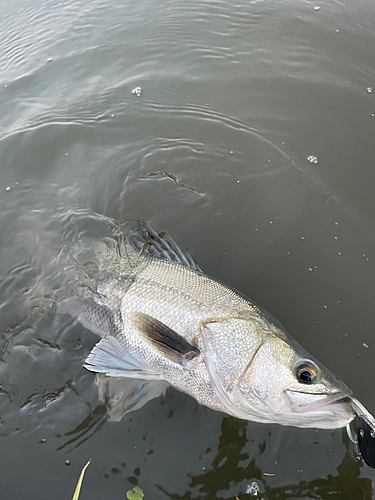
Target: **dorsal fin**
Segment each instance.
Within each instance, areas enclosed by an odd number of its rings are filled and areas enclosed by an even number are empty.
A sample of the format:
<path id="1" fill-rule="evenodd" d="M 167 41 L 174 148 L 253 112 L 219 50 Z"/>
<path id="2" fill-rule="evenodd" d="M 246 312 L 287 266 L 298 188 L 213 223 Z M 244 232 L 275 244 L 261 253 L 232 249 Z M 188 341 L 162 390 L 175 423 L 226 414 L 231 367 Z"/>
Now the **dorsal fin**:
<path id="1" fill-rule="evenodd" d="M 170 235 L 163 233 L 158 234 L 147 222 L 138 220 L 137 222 L 137 226 L 134 232 L 128 236 L 128 241 L 133 248 L 140 253 L 146 254 L 158 259 L 177 262 L 191 269 L 201 273 L 205 272 L 200 267 L 193 259 L 188 251 L 184 253 L 179 247 Z"/>

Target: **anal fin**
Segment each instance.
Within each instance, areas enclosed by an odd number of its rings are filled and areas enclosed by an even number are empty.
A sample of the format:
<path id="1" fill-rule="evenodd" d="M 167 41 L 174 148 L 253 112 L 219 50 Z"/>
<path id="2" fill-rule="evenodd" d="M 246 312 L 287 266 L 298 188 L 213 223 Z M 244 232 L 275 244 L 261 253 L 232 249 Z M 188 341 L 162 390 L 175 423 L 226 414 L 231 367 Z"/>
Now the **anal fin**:
<path id="1" fill-rule="evenodd" d="M 130 379 L 111 377 L 107 377 L 102 374 L 97 374 L 95 380 L 98 387 L 98 392 L 100 400 L 107 403 L 107 412 L 109 421 L 120 421 L 123 416 L 129 412 L 137 410 L 144 406 L 147 402 L 164 394 L 169 384 L 162 380 L 152 380 Z"/>

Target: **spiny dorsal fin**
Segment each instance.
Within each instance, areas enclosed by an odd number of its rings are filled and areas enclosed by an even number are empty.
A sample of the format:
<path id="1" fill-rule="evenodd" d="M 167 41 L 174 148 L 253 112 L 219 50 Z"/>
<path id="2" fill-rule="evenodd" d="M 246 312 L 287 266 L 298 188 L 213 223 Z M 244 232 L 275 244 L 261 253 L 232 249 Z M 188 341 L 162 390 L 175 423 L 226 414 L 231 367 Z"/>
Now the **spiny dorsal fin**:
<path id="1" fill-rule="evenodd" d="M 129 240 L 132 246 L 137 250 L 148 254 L 154 258 L 176 262 L 196 271 L 203 273 L 203 271 L 197 263 L 192 258 L 189 252 L 184 253 L 179 247 L 171 236 L 163 233 L 159 234 L 149 225 L 144 221 L 138 221 L 137 231 L 130 236 Z"/>
<path id="2" fill-rule="evenodd" d="M 144 313 L 137 312 L 133 314 L 132 320 L 134 325 L 141 334 L 145 337 L 147 341 L 163 355 L 171 361 L 182 365 L 196 356 L 200 354 L 200 350 L 188 342 L 181 336 L 166 325 L 154 318 Z"/>

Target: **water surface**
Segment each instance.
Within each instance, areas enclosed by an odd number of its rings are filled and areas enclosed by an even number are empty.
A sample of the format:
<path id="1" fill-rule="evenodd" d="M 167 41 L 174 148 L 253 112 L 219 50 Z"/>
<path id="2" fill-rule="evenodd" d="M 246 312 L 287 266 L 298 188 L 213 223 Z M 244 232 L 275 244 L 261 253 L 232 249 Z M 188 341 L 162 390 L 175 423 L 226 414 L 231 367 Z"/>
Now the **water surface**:
<path id="1" fill-rule="evenodd" d="M 145 499 L 249 498 L 248 487 L 256 480 L 264 499 L 319 498 L 372 499 L 375 473 L 359 460 L 344 431 L 298 429 L 243 422 L 212 411 L 173 389 L 117 423 L 107 421 L 105 405 L 99 401 L 93 375 L 82 369 L 83 361 L 98 337 L 48 305 L 56 276 L 51 266 L 48 282 L 41 278 L 37 269 L 55 255 L 55 246 L 29 220 L 36 212 L 52 224 L 52 233 L 68 240 L 80 229 L 79 214 L 86 211 L 120 219 L 131 215 L 146 219 L 159 231 L 168 231 L 207 273 L 242 291 L 271 312 L 299 342 L 348 384 L 362 403 L 375 414 L 375 394 L 373 388 L 374 339 L 375 97 L 374 38 L 375 6 L 372 0 L 342 1 L 275 0 L 237 1 L 68 1 L 44 0 L 0 2 L 0 225 L 3 235 L 0 245 L 1 362 L 0 367 L 0 433 L 2 498 L 71 498 L 80 469 L 91 458 L 81 498 L 125 498 L 125 492 L 137 484 L 145 491 Z M 140 97 L 131 91 L 141 86 Z"/>

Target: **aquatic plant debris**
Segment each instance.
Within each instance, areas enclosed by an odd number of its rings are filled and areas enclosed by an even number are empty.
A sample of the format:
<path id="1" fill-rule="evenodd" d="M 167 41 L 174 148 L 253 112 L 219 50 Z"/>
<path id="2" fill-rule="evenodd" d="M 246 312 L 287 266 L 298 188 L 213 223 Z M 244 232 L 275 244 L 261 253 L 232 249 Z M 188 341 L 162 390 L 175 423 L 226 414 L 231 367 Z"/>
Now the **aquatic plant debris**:
<path id="1" fill-rule="evenodd" d="M 90 459 L 83 468 L 79 477 L 77 484 L 72 500 L 78 500 L 82 484 L 83 479 L 85 472 L 91 461 L 91 459 Z"/>
<path id="2" fill-rule="evenodd" d="M 126 496 L 128 500 L 142 500 L 143 496 L 144 498 L 144 493 L 142 489 L 137 486 L 131 490 L 127 491 Z"/>

